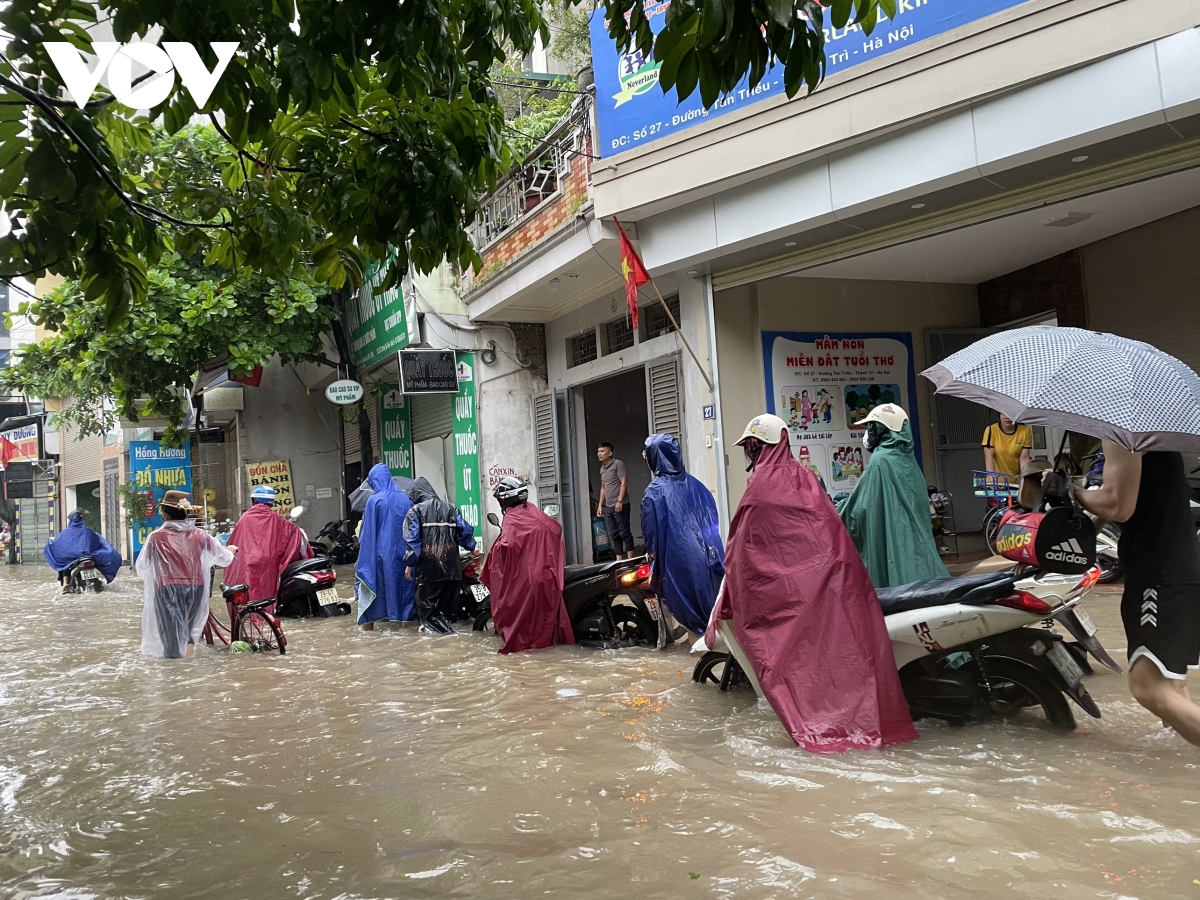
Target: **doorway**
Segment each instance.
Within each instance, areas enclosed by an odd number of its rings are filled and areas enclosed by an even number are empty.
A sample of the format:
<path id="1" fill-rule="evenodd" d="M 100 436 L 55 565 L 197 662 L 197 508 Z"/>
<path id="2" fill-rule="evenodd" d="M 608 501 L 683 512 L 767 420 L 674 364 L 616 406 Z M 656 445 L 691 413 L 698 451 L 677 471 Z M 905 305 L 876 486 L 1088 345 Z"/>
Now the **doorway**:
<path id="1" fill-rule="evenodd" d="M 600 464 L 596 457 L 596 450 L 601 442 L 612 443 L 614 457 L 624 463 L 628 480 L 628 504 L 630 508 L 630 530 L 639 549 L 643 544 L 640 522 L 640 501 L 652 477 L 642 455 L 649 428 L 645 367 L 637 367 L 575 389 L 583 401 L 585 445 L 579 449 L 586 459 L 586 488 L 590 508 L 594 514 L 600 493 Z"/>

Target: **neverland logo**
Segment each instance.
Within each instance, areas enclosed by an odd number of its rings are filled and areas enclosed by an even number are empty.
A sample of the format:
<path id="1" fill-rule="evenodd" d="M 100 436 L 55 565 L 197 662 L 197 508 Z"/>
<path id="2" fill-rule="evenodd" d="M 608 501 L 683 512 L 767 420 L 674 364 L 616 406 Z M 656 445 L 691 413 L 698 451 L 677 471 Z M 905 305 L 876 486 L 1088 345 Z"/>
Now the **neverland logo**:
<path id="1" fill-rule="evenodd" d="M 82 109 L 107 71 L 108 86 L 119 103 L 134 109 L 149 109 L 163 102 L 174 88 L 176 71 L 192 96 L 198 109 L 203 109 L 238 47 L 238 42 L 213 42 L 211 46 L 217 58 L 217 65 L 209 71 L 193 44 L 181 42 L 163 42 L 160 47 L 148 42 L 127 43 L 95 41 L 93 51 L 98 60 L 90 70 L 80 51 L 70 42 L 45 42 L 46 49 L 77 106 Z M 135 87 L 133 83 L 133 63 L 144 66 L 157 76 Z"/>

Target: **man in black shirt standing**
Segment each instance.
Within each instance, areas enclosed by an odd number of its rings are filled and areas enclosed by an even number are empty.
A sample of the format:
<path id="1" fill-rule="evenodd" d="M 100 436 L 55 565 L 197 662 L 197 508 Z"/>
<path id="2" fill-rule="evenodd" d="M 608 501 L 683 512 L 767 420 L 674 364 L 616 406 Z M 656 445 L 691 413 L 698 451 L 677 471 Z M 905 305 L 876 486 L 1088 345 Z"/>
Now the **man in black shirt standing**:
<path id="1" fill-rule="evenodd" d="M 1192 521 L 1188 488 L 1181 454 L 1174 452 L 1133 452 L 1104 440 L 1104 483 L 1098 490 L 1078 492 L 1076 496 L 1085 509 L 1101 518 L 1123 523 L 1118 553 L 1127 573 L 1120 611 L 1128 640 L 1129 682 L 1134 699 L 1191 743 L 1200 746 L 1200 706 L 1191 700 L 1185 681 L 1189 668 L 1200 666 L 1200 547 Z"/>

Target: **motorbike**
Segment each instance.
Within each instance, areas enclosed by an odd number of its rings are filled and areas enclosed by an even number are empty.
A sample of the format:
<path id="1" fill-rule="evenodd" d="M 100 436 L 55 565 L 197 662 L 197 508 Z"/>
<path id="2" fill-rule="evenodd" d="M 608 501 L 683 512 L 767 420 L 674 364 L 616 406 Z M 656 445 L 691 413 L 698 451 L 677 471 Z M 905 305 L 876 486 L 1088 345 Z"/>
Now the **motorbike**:
<path id="1" fill-rule="evenodd" d="M 460 590 L 460 606 L 456 621 L 473 621 L 486 609 L 490 610 L 490 590 L 479 580 L 479 559 L 466 551 L 460 551 L 460 560 L 462 571 L 462 578 Z"/>
<path id="2" fill-rule="evenodd" d="M 351 604 L 341 601 L 335 587 L 336 575 L 333 568 L 334 560 L 317 552 L 314 557 L 294 561 L 286 566 L 280 574 L 280 585 L 274 611 L 276 616 L 293 618 L 316 617 L 333 617 L 350 614 Z M 304 507 L 297 506 L 288 515 L 294 522 L 304 513 Z M 315 553 L 318 544 L 312 544 Z"/>
<path id="3" fill-rule="evenodd" d="M 343 521 L 330 521 L 323 527 L 311 545 L 316 555 L 329 557 L 336 565 L 345 565 L 357 562 L 359 551 L 359 541 L 353 534 L 343 530 Z"/>
<path id="4" fill-rule="evenodd" d="M 935 718 L 958 724 L 1011 716 L 1039 706 L 1052 726 L 1066 731 L 1076 727 L 1071 701 L 1095 719 L 1102 714 L 1081 681 L 1090 668 L 1088 654 L 1110 670 L 1122 671 L 1096 638 L 1096 625 L 1080 604 L 1101 577 L 1097 566 L 1081 577 L 1025 571 L 1012 571 L 938 579 L 878 591 L 901 683 L 914 719 Z M 747 682 L 763 693 L 728 621 L 721 621 L 719 631 L 729 653 L 712 648 L 696 664 L 693 681 L 717 683 L 723 691 Z M 1075 641 L 1069 644 L 1057 631 L 1042 626 L 1048 621 L 1060 624 Z"/>
<path id="5" fill-rule="evenodd" d="M 88 555 L 75 561 L 67 570 L 67 592 L 74 593 L 85 593 L 89 592 L 98 593 L 106 588 L 106 580 L 102 572 L 96 567 L 95 560 Z"/>
<path id="6" fill-rule="evenodd" d="M 586 566 L 567 566 L 564 570 L 563 600 L 577 643 L 607 648 L 620 646 L 645 645 L 661 648 L 675 641 L 685 633 L 681 626 L 672 625 L 658 599 L 650 589 L 650 568 L 647 556 Z M 490 596 L 475 617 L 474 630 L 483 632 L 491 623 Z M 488 513 L 488 521 L 500 528 L 500 521 L 495 513 Z M 630 599 L 630 604 L 615 602 L 622 594 Z"/>
<path id="7" fill-rule="evenodd" d="M 308 617 L 333 617 L 351 613 L 351 604 L 341 601 L 335 587 L 336 575 L 333 569 L 333 561 L 327 557 L 317 556 L 312 558 L 292 562 L 281 572 L 279 594 L 276 600 L 275 613 L 281 617 L 301 618 Z"/>

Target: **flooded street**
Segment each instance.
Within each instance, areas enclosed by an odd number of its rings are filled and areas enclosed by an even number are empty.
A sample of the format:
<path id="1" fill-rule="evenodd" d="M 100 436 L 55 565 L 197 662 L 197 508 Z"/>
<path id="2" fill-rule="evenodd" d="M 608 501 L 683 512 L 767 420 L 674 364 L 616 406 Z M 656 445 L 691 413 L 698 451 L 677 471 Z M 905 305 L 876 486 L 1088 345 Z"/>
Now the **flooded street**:
<path id="1" fill-rule="evenodd" d="M 747 691 L 729 695 L 690 683 L 692 660 L 686 652 L 554 650 L 508 658 L 495 654 L 499 639 L 467 634 L 442 639 L 403 631 L 361 634 L 350 619 L 287 622 L 287 656 L 234 655 L 204 647 L 192 661 L 145 660 L 138 655 L 141 591 L 127 568 L 100 597 L 59 597 L 48 569 L 0 567 L 0 830 L 0 896 L 9 897 L 419 898 L 424 897 L 825 897 L 918 896 L 1195 897 L 1200 890 L 1200 755 L 1133 704 L 1121 677 L 1099 673 L 1088 682 L 1105 715 L 1064 737 L 1029 722 L 959 728 L 922 723 L 920 741 L 888 751 L 820 758 L 795 749 L 774 716 Z M 1109 650 L 1124 659 L 1113 592 L 1089 603 Z"/>

